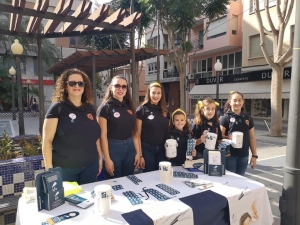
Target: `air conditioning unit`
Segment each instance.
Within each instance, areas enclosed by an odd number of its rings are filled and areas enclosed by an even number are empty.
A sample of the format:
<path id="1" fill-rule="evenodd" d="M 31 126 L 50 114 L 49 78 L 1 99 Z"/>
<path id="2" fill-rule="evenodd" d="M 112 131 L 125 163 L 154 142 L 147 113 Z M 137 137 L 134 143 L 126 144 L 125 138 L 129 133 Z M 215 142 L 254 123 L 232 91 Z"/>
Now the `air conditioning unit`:
<path id="1" fill-rule="evenodd" d="M 194 78 L 194 74 L 188 74 L 188 78 L 189 80 L 193 80 Z"/>

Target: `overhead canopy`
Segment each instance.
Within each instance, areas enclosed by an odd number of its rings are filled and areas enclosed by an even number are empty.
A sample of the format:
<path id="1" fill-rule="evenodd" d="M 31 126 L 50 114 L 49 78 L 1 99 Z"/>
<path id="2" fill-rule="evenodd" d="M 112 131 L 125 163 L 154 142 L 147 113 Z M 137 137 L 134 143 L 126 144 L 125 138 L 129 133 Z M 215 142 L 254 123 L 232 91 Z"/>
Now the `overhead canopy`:
<path id="1" fill-rule="evenodd" d="M 78 51 L 69 56 L 70 57 L 65 58 L 49 69 L 48 68 L 47 73 L 52 74 L 58 75 L 65 70 L 69 68 L 73 68 L 75 67 L 84 71 L 89 74 L 92 74 L 93 70 L 92 60 L 95 56 L 95 62 L 96 72 L 98 72 L 117 67 L 129 64 L 131 57 L 130 50 L 121 50 L 116 49 L 114 50 L 110 50 L 88 51 Z M 155 57 L 159 54 L 160 55 L 164 55 L 168 54 L 169 50 L 159 50 L 159 53 L 156 49 L 150 48 L 142 48 L 140 49 L 135 49 L 135 58 L 136 62 L 144 60 Z"/>
<path id="2" fill-rule="evenodd" d="M 73 0 L 59 0 L 54 12 L 47 11 L 49 6 L 49 0 L 36 0 L 34 8 L 25 8 L 26 0 L 17 0 L 12 1 L 12 5 L 4 4 L 0 3 L 0 11 L 6 12 L 11 14 L 10 19 L 10 25 L 8 29 L 0 29 L 0 33 L 4 35 L 19 36 L 23 37 L 48 38 L 67 37 L 71 36 L 94 35 L 114 33 L 129 33 L 131 28 L 139 23 L 141 19 L 141 13 L 136 12 L 126 18 L 126 9 L 120 9 L 113 13 L 112 15 L 108 16 L 110 6 L 102 5 L 90 15 L 92 4 L 91 0 L 81 0 L 80 4 L 70 16 Z M 23 16 L 30 16 L 26 31 L 20 30 Z M 42 20 L 46 21 L 45 25 L 42 29 L 41 24 Z M 61 27 L 59 31 L 56 30 L 59 26 Z"/>
<path id="3" fill-rule="evenodd" d="M 269 99 L 271 95 L 270 96 L 271 86 L 271 80 L 266 80 L 268 81 L 246 82 L 235 83 L 219 84 L 219 99 L 227 99 L 229 95 L 230 91 L 240 91 L 245 99 Z M 191 91 L 190 90 L 189 97 L 192 99 L 203 99 L 208 97 L 214 99 L 216 98 L 216 84 L 211 84 L 209 85 L 195 85 Z M 290 91 L 290 79 L 283 79 L 282 98 L 284 99 L 289 99 Z"/>

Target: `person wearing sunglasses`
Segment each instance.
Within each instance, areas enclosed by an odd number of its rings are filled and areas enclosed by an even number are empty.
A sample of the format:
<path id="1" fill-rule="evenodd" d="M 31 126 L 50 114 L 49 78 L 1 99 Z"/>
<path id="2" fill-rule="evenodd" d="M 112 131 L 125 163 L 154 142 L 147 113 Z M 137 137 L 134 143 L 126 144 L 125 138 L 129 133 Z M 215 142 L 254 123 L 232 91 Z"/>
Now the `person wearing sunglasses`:
<path id="1" fill-rule="evenodd" d="M 159 162 L 166 160 L 164 147 L 165 137 L 168 131 L 168 127 L 169 121 L 170 116 L 167 110 L 164 89 L 162 85 L 158 82 L 154 82 L 148 86 L 146 95 L 143 103 L 137 108 L 136 115 L 135 131 L 137 136 L 139 140 L 141 140 L 140 146 L 142 154 L 141 159 L 140 166 L 144 172 L 148 172 L 153 171 L 158 169 Z"/>
<path id="2" fill-rule="evenodd" d="M 106 92 L 102 103 L 97 110 L 97 119 L 101 129 L 101 148 L 103 152 L 105 169 L 104 173 L 105 179 L 110 179 L 124 176 L 133 175 L 135 169 L 139 164 L 140 158 L 139 145 L 139 141 L 136 136 L 133 136 L 134 124 L 135 120 L 134 113 L 134 109 L 130 92 L 127 81 L 123 76 L 115 76 L 106 90 Z"/>
<path id="3" fill-rule="evenodd" d="M 83 71 L 76 69 L 69 69 L 61 74 L 56 83 L 52 98 L 52 104 L 46 114 L 43 129 L 43 137 L 42 148 L 46 170 L 53 167 L 61 167 L 64 181 L 76 182 L 80 185 L 96 181 L 96 177 L 100 174 L 102 167 L 102 154 L 99 140 L 101 131 L 96 119 L 96 114 L 93 100 L 91 83 L 88 77 Z"/>

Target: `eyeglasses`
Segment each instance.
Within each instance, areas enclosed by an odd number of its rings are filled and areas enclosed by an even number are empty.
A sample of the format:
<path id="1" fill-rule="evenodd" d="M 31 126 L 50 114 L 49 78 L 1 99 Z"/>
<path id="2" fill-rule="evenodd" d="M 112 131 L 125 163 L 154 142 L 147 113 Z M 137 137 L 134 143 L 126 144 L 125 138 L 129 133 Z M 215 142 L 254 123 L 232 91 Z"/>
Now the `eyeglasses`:
<path id="1" fill-rule="evenodd" d="M 67 81 L 66 84 L 67 82 L 70 87 L 74 87 L 78 84 L 79 87 L 85 87 L 85 83 L 81 81 L 75 82 L 77 81 Z"/>
<path id="2" fill-rule="evenodd" d="M 127 90 L 127 85 L 113 84 L 115 85 L 111 85 L 113 86 L 117 89 L 119 90 L 123 89 L 121 90 Z"/>

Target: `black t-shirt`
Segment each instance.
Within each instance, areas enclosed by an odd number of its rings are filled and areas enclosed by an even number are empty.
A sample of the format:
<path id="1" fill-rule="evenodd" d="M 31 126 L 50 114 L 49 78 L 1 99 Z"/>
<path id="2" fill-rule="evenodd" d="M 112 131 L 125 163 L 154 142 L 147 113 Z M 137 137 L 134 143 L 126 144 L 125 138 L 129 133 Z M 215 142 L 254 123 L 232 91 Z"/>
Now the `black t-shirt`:
<path id="1" fill-rule="evenodd" d="M 168 130 L 169 118 L 169 114 L 165 113 L 163 114 L 160 107 L 157 105 L 153 105 L 149 103 L 147 103 L 147 104 L 139 106 L 137 109 L 136 113 L 136 117 L 142 121 L 141 140 L 147 143 L 157 145 L 163 145 L 165 140 L 165 136 Z"/>
<path id="2" fill-rule="evenodd" d="M 250 138 L 249 130 L 253 128 L 254 124 L 252 119 L 250 115 L 244 114 L 243 112 L 239 115 L 238 115 L 234 113 L 230 110 L 229 110 L 223 115 L 225 116 L 220 117 L 220 125 L 226 128 L 225 136 L 235 131 L 239 131 L 243 133 L 243 147 L 239 149 L 231 147 L 230 148 L 232 157 L 233 156 L 249 156 Z"/>
<path id="3" fill-rule="evenodd" d="M 101 105 L 97 113 L 97 117 L 102 117 L 106 119 L 107 121 L 107 137 L 112 139 L 121 140 L 125 140 L 131 137 L 132 137 L 132 131 L 133 133 L 135 119 L 132 111 L 128 103 L 124 101 L 122 102 L 118 101 L 117 99 L 111 98 L 106 103 Z"/>
<path id="4" fill-rule="evenodd" d="M 58 166 L 65 168 L 80 168 L 89 166 L 99 159 L 96 142 L 100 137 L 100 127 L 96 119 L 94 106 L 86 104 L 84 104 L 78 108 L 69 101 L 65 102 L 57 103 L 52 104 L 46 114 L 45 118 L 51 119 L 52 118 L 58 118 L 58 122 L 56 132 L 52 143 L 53 149 L 52 160 L 54 168 Z"/>
<path id="5" fill-rule="evenodd" d="M 181 164 L 180 165 L 184 163 L 186 159 L 187 143 L 187 141 L 190 135 L 185 131 L 181 131 L 176 129 L 171 129 L 166 135 L 166 140 L 169 139 L 174 139 L 176 140 L 178 144 L 177 151 L 177 155 L 175 158 L 171 158 L 170 161 L 177 164 Z"/>
<path id="6" fill-rule="evenodd" d="M 193 133 L 194 138 L 199 139 L 202 135 L 205 130 L 206 130 L 209 132 L 217 134 L 218 136 L 217 140 L 223 140 L 222 139 L 222 135 L 219 124 L 213 121 L 211 121 L 204 120 L 201 126 L 195 124 L 192 131 Z M 202 143 L 196 146 L 196 148 L 197 152 L 203 155 L 203 151 L 205 150 L 205 145 L 206 144 Z M 216 143 L 216 149 L 218 149 L 218 141 Z M 213 124 L 211 125 L 207 124 L 210 122 Z"/>

